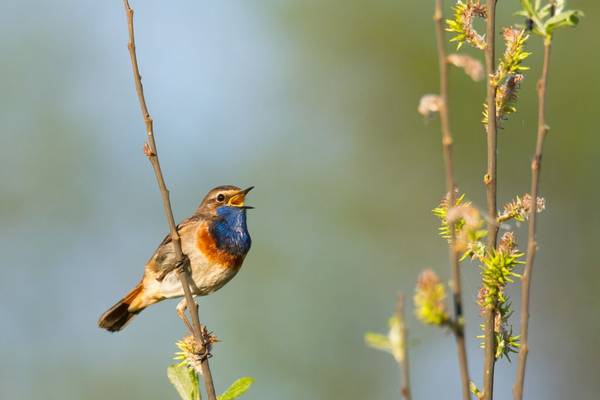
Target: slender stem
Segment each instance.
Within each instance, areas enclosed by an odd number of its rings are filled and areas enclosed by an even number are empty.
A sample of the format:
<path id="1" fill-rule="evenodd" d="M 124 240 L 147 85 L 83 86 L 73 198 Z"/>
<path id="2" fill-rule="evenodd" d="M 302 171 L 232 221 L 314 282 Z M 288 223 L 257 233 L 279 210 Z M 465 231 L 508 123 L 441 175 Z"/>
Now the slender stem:
<path id="1" fill-rule="evenodd" d="M 524 272 L 522 277 L 520 321 L 520 341 L 519 362 L 517 370 L 516 381 L 513 390 L 514 400 L 521 400 L 523 397 L 523 392 L 526 366 L 528 351 L 528 331 L 531 279 L 537 247 L 536 238 L 537 208 L 537 203 L 542 156 L 544 141 L 548 131 L 548 127 L 545 120 L 545 112 L 546 92 L 551 46 L 551 38 L 546 38 L 544 45 L 544 57 L 542 70 L 542 74 L 537 84 L 538 104 L 538 120 L 537 137 L 534 157 L 531 164 L 531 194 L 532 203 L 529 216 L 527 257 Z"/>
<path id="2" fill-rule="evenodd" d="M 178 265 L 184 261 L 184 257 L 181 246 L 181 242 L 174 219 L 168 190 L 165 183 L 159 161 L 153 130 L 153 121 L 147 107 L 139 70 L 135 45 L 135 40 L 133 20 L 134 11 L 130 6 L 128 0 L 123 0 L 127 19 L 129 36 L 128 48 L 130 56 L 136 90 L 147 133 L 147 142 L 145 148 L 145 152 L 149 159 L 153 168 L 160 191 L 164 210 L 168 223 Z M 202 352 L 207 352 L 207 346 L 204 333 L 205 329 L 199 322 L 198 307 L 194 300 L 190 286 L 190 277 L 187 268 L 180 268 L 178 274 L 183 288 L 188 309 L 191 315 L 194 336 Z M 207 356 L 203 357 L 201 364 L 202 373 L 209 400 L 216 400 L 216 395 Z"/>
<path id="3" fill-rule="evenodd" d="M 401 331 L 400 333 L 403 344 L 402 349 L 403 352 L 401 366 L 401 394 L 404 400 L 411 400 L 410 380 L 409 365 L 409 360 L 407 347 L 408 341 L 408 329 L 407 331 L 404 315 L 404 306 L 405 302 L 403 293 L 399 293 L 397 298 L 396 307 L 396 315 L 401 324 Z"/>
<path id="4" fill-rule="evenodd" d="M 487 110 L 488 114 L 487 133 L 487 171 L 484 177 L 484 182 L 486 186 L 487 198 L 488 228 L 488 251 L 496 247 L 498 229 L 497 218 L 497 129 L 496 106 L 496 86 L 493 82 L 492 77 L 495 72 L 495 28 L 496 6 L 497 0 L 487 0 L 487 27 L 485 56 L 487 77 Z M 484 346 L 484 362 L 483 381 L 484 400 L 493 400 L 493 395 L 495 356 L 495 343 L 494 320 L 497 305 L 493 304 L 486 309 L 484 317 L 484 333 L 485 337 Z"/>
<path id="5" fill-rule="evenodd" d="M 445 49 L 444 24 L 442 12 L 443 0 L 435 0 L 435 6 L 434 17 L 440 77 L 440 99 L 439 112 L 441 124 L 443 156 L 445 165 L 446 185 L 446 190 L 448 194 L 448 209 L 454 206 L 456 199 L 454 172 L 452 151 L 453 139 L 450 128 L 448 98 L 448 63 Z M 455 234 L 454 221 L 449 221 L 450 239 L 448 250 L 452 273 L 452 284 L 454 311 L 454 318 L 457 327 L 453 331 L 455 335 L 460 371 L 460 375 L 464 400 L 470 400 L 468 364 L 464 332 L 464 322 L 462 302 L 459 255 L 455 245 Z"/>
<path id="6" fill-rule="evenodd" d="M 486 98 L 488 114 L 487 135 L 487 171 L 484 177 L 484 182 L 486 186 L 487 198 L 488 226 L 488 245 L 491 249 L 496 246 L 498 227 L 496 222 L 497 206 L 497 129 L 496 106 L 496 95 L 497 87 L 493 82 L 492 77 L 495 72 L 495 11 L 497 0 L 487 0 L 487 45 L 485 51 L 485 55 L 487 79 L 487 98 Z"/>

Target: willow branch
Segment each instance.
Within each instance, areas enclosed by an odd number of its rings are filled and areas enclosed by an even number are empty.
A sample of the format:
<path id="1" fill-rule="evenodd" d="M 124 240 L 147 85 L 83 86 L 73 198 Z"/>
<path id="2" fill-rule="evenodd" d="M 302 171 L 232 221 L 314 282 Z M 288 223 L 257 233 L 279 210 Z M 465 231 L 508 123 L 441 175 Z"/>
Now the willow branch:
<path id="1" fill-rule="evenodd" d="M 400 364 L 401 374 L 401 394 L 404 400 L 411 400 L 410 379 L 408 351 L 407 349 L 408 341 L 408 329 L 407 331 L 404 315 L 404 295 L 400 292 L 397 297 L 396 308 L 396 315 L 401 324 L 401 330 L 400 334 L 403 341 L 402 350 L 402 360 Z"/>
<path id="2" fill-rule="evenodd" d="M 434 15 L 440 79 L 440 89 L 439 93 L 440 99 L 439 112 L 441 124 L 443 156 L 445 168 L 446 188 L 448 195 L 448 208 L 453 207 L 456 199 L 453 159 L 452 151 L 453 139 L 450 129 L 448 99 L 448 63 L 445 49 L 444 24 L 442 12 L 443 0 L 436 0 Z M 452 284 L 454 311 L 454 319 L 457 323 L 454 331 L 458 355 L 463 395 L 464 400 L 470 400 L 468 364 L 464 333 L 464 323 L 459 262 L 459 255 L 455 245 L 455 233 L 454 221 L 449 221 L 450 239 L 448 250 L 452 273 Z"/>
<path id="3" fill-rule="evenodd" d="M 154 137 L 153 122 L 147 107 L 136 54 L 133 19 L 134 11 L 130 6 L 128 0 L 123 0 L 127 19 L 129 37 L 128 48 L 130 56 L 136 90 L 147 134 L 147 141 L 145 145 L 145 153 L 148 157 L 154 171 L 161 194 L 164 212 L 170 229 L 170 233 L 178 265 L 185 266 L 185 258 L 182 250 L 180 237 L 174 219 L 170 201 L 169 191 L 166 186 L 161 169 Z M 182 285 L 188 309 L 192 319 L 193 333 L 198 346 L 205 355 L 201 362 L 201 369 L 209 400 L 215 400 L 216 396 L 210 368 L 208 362 L 208 349 L 205 337 L 205 328 L 200 324 L 198 314 L 198 307 L 193 297 L 190 287 L 191 279 L 187 268 L 178 268 L 178 276 Z"/>
<path id="4" fill-rule="evenodd" d="M 496 247 L 498 227 L 496 220 L 497 216 L 497 131 L 496 104 L 496 92 L 497 88 L 492 79 L 495 72 L 495 28 L 496 6 L 497 0 L 487 0 L 487 32 L 486 36 L 487 42 L 485 53 L 487 80 L 487 110 L 488 114 L 487 133 L 487 171 L 484 177 L 484 182 L 486 186 L 488 222 L 488 251 Z M 496 305 L 492 304 L 486 310 L 484 317 L 484 333 L 485 337 L 484 346 L 484 363 L 483 380 L 484 400 L 491 400 L 493 396 L 495 357 L 495 342 L 494 321 Z"/>
<path id="5" fill-rule="evenodd" d="M 533 270 L 534 261 L 537 249 L 536 235 L 537 213 L 536 201 L 538 197 L 541 163 L 544 141 L 548 131 L 548 127 L 545 120 L 545 107 L 547 83 L 551 45 L 550 39 L 546 39 L 544 45 L 544 57 L 542 70 L 542 74 L 537 84 L 538 106 L 538 123 L 536 144 L 534 157 L 531 164 L 531 196 L 533 203 L 529 216 L 527 256 L 524 272 L 522 276 L 520 322 L 520 342 L 519 361 L 517 369 L 516 381 L 513 390 L 514 400 L 520 400 L 523 398 L 523 393 L 526 365 L 528 353 L 528 333 L 531 278 Z"/>

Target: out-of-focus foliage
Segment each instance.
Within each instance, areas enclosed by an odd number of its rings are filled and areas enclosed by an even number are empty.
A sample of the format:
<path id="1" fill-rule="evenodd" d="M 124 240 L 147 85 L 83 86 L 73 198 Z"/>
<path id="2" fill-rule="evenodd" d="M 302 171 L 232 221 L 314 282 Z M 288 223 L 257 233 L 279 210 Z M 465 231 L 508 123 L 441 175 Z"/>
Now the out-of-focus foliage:
<path id="1" fill-rule="evenodd" d="M 492 80 L 492 84 L 496 87 L 496 117 L 501 128 L 500 122 L 508 118 L 508 116 L 516 111 L 517 93 L 521 85 L 524 78 L 523 72 L 530 68 L 522 65 L 523 61 L 532 54 L 523 50 L 529 37 L 524 29 L 518 29 L 513 27 L 503 28 L 502 36 L 504 40 L 505 50 L 502 57 L 499 62 Z M 488 119 L 487 103 L 484 107 L 484 117 L 483 122 L 487 127 Z"/>
<path id="2" fill-rule="evenodd" d="M 480 4 L 479 0 L 475 1 L 471 0 L 466 0 L 466 4 L 459 0 L 454 7 L 454 19 L 447 19 L 447 31 L 454 33 L 456 35 L 449 40 L 452 42 L 458 42 L 458 50 L 464 43 L 468 43 L 474 47 L 482 50 L 486 48 L 487 44 L 485 39 L 485 35 L 479 34 L 474 27 L 475 18 L 485 19 L 487 14 L 485 5 Z"/>
<path id="3" fill-rule="evenodd" d="M 418 279 L 414 297 L 415 313 L 419 320 L 426 324 L 440 326 L 447 324 L 450 318 L 446 308 L 445 300 L 446 296 L 446 291 L 444 285 L 440 282 L 439 278 L 435 272 L 431 270 L 423 270 L 420 274 Z"/>
<path id="4" fill-rule="evenodd" d="M 397 363 L 401 363 L 404 359 L 406 348 L 406 339 L 403 334 L 405 327 L 405 322 L 396 316 L 395 316 L 388 319 L 389 330 L 387 335 L 371 332 L 367 332 L 364 338 L 367 345 L 373 348 L 387 352 L 393 356 Z"/>
<path id="5" fill-rule="evenodd" d="M 549 40 L 556 29 L 563 27 L 573 27 L 577 25 L 584 14 L 579 10 L 566 10 L 566 0 L 546 1 L 536 0 L 533 2 L 530 0 L 520 0 L 523 9 L 516 14 L 527 17 L 531 22 L 531 30 L 535 33 L 544 37 Z"/>

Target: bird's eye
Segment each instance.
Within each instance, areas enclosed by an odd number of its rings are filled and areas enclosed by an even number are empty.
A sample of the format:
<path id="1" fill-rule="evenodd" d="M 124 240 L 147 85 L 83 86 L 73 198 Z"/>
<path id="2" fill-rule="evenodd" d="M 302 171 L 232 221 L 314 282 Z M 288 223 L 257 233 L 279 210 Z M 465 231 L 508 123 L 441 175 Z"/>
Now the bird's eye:
<path id="1" fill-rule="evenodd" d="M 225 195 L 221 193 L 222 194 L 218 194 L 217 198 L 216 198 L 218 202 L 223 202 L 225 199 Z"/>

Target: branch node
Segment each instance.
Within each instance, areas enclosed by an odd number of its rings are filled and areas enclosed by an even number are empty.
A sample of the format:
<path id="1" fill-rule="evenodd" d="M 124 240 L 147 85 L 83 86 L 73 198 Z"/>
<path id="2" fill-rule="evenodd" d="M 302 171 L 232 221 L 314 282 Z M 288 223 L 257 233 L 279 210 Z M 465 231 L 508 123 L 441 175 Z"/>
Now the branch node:
<path id="1" fill-rule="evenodd" d="M 156 155 L 157 154 L 153 151 L 148 143 L 149 142 L 144 142 L 143 150 L 144 154 L 145 155 L 149 158 L 151 157 L 155 157 Z"/>
<path id="2" fill-rule="evenodd" d="M 542 135 L 544 135 L 544 136 L 548 134 L 550 129 L 549 125 L 545 124 L 544 124 L 542 128 Z"/>
<path id="3" fill-rule="evenodd" d="M 483 178 L 483 181 L 485 185 L 489 185 L 493 183 L 493 179 L 492 179 L 491 175 L 486 173 Z"/>

